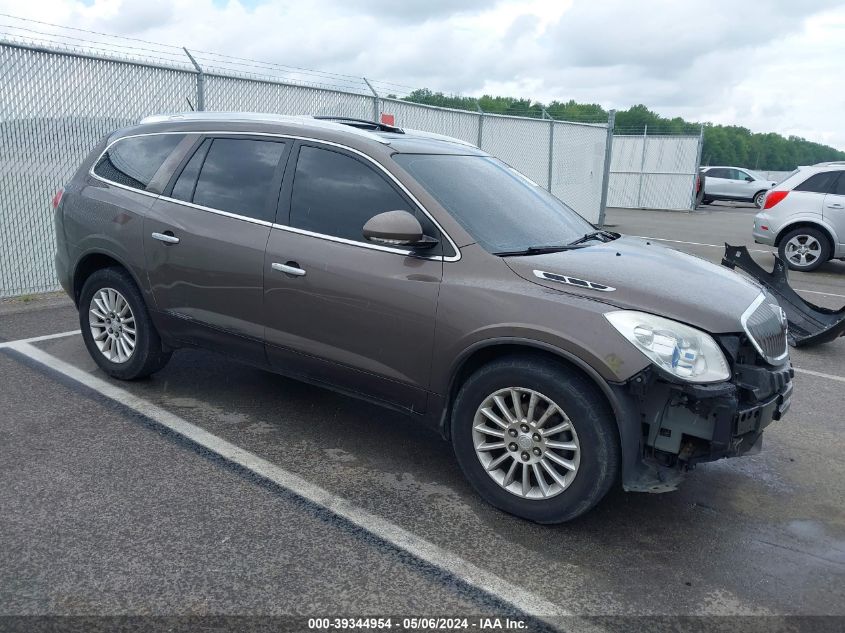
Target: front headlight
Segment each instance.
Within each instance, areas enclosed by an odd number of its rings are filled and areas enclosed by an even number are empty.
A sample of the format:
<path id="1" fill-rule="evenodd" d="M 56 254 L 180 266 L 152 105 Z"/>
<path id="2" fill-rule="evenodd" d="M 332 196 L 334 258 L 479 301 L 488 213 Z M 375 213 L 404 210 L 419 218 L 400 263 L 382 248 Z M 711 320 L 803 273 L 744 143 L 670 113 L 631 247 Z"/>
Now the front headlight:
<path id="1" fill-rule="evenodd" d="M 615 311 L 604 314 L 609 322 L 638 349 L 642 352 L 657 366 L 686 381 L 700 383 L 716 382 L 728 379 L 731 375 L 728 364 L 723 353 L 712 337 L 706 333 L 678 322 L 651 314 L 635 311 Z"/>

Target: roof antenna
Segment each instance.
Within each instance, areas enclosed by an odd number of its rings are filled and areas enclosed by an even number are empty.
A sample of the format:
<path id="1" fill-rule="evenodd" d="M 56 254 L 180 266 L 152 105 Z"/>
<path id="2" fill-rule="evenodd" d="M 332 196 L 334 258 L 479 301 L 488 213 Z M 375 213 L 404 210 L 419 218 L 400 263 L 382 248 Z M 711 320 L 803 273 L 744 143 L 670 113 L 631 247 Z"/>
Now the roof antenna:
<path id="1" fill-rule="evenodd" d="M 186 97 L 186 101 L 187 101 L 191 111 L 195 111 L 195 109 L 193 105 L 188 97 Z"/>

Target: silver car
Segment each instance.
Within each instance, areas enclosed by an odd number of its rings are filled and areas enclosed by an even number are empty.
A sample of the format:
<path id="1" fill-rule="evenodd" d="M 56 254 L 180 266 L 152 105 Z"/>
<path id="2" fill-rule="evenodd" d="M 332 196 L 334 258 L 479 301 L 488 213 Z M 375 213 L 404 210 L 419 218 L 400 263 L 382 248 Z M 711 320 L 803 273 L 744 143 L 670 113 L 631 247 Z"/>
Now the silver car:
<path id="1" fill-rule="evenodd" d="M 845 259 L 845 162 L 819 164 L 797 170 L 766 195 L 762 211 L 755 216 L 753 234 L 755 242 L 778 247 L 780 256 L 792 270 L 813 271 L 830 259 Z"/>
<path id="2" fill-rule="evenodd" d="M 778 183 L 764 179 L 763 176 L 750 170 L 725 166 L 713 166 L 702 169 L 702 173 L 706 175 L 704 196 L 702 202 L 708 204 L 716 200 L 723 200 L 751 202 L 762 209 L 765 194 Z"/>

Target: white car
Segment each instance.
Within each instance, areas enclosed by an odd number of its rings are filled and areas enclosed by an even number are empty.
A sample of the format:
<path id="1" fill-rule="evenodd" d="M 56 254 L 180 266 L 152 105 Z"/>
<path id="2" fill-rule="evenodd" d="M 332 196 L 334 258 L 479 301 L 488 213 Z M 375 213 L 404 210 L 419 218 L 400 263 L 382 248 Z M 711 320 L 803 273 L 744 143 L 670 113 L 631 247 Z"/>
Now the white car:
<path id="1" fill-rule="evenodd" d="M 755 216 L 753 234 L 755 242 L 778 247 L 780 256 L 792 270 L 809 271 L 814 270 L 830 259 L 845 259 L 845 162 L 831 162 L 798 169 L 766 195 L 762 211 Z"/>
<path id="2" fill-rule="evenodd" d="M 703 203 L 708 204 L 716 200 L 724 200 L 752 202 L 757 206 L 762 208 L 764 198 L 767 192 L 778 184 L 750 170 L 741 168 L 724 166 L 711 166 L 700 170 L 706 175 Z"/>

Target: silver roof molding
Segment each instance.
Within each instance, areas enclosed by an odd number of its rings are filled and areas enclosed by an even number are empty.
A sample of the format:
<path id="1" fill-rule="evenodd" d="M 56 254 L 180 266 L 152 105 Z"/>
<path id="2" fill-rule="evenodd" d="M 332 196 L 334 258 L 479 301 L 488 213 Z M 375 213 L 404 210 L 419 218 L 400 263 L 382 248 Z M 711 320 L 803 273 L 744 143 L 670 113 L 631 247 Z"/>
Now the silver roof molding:
<path id="1" fill-rule="evenodd" d="M 191 121 L 226 122 L 257 122 L 284 123 L 311 128 L 340 131 L 363 137 L 384 144 L 389 144 L 389 139 L 355 127 L 331 121 L 316 119 L 308 115 L 282 115 L 270 113 L 236 112 L 200 112 L 191 111 L 179 113 L 150 115 L 141 119 L 140 124 L 146 124 L 166 122 Z"/>

